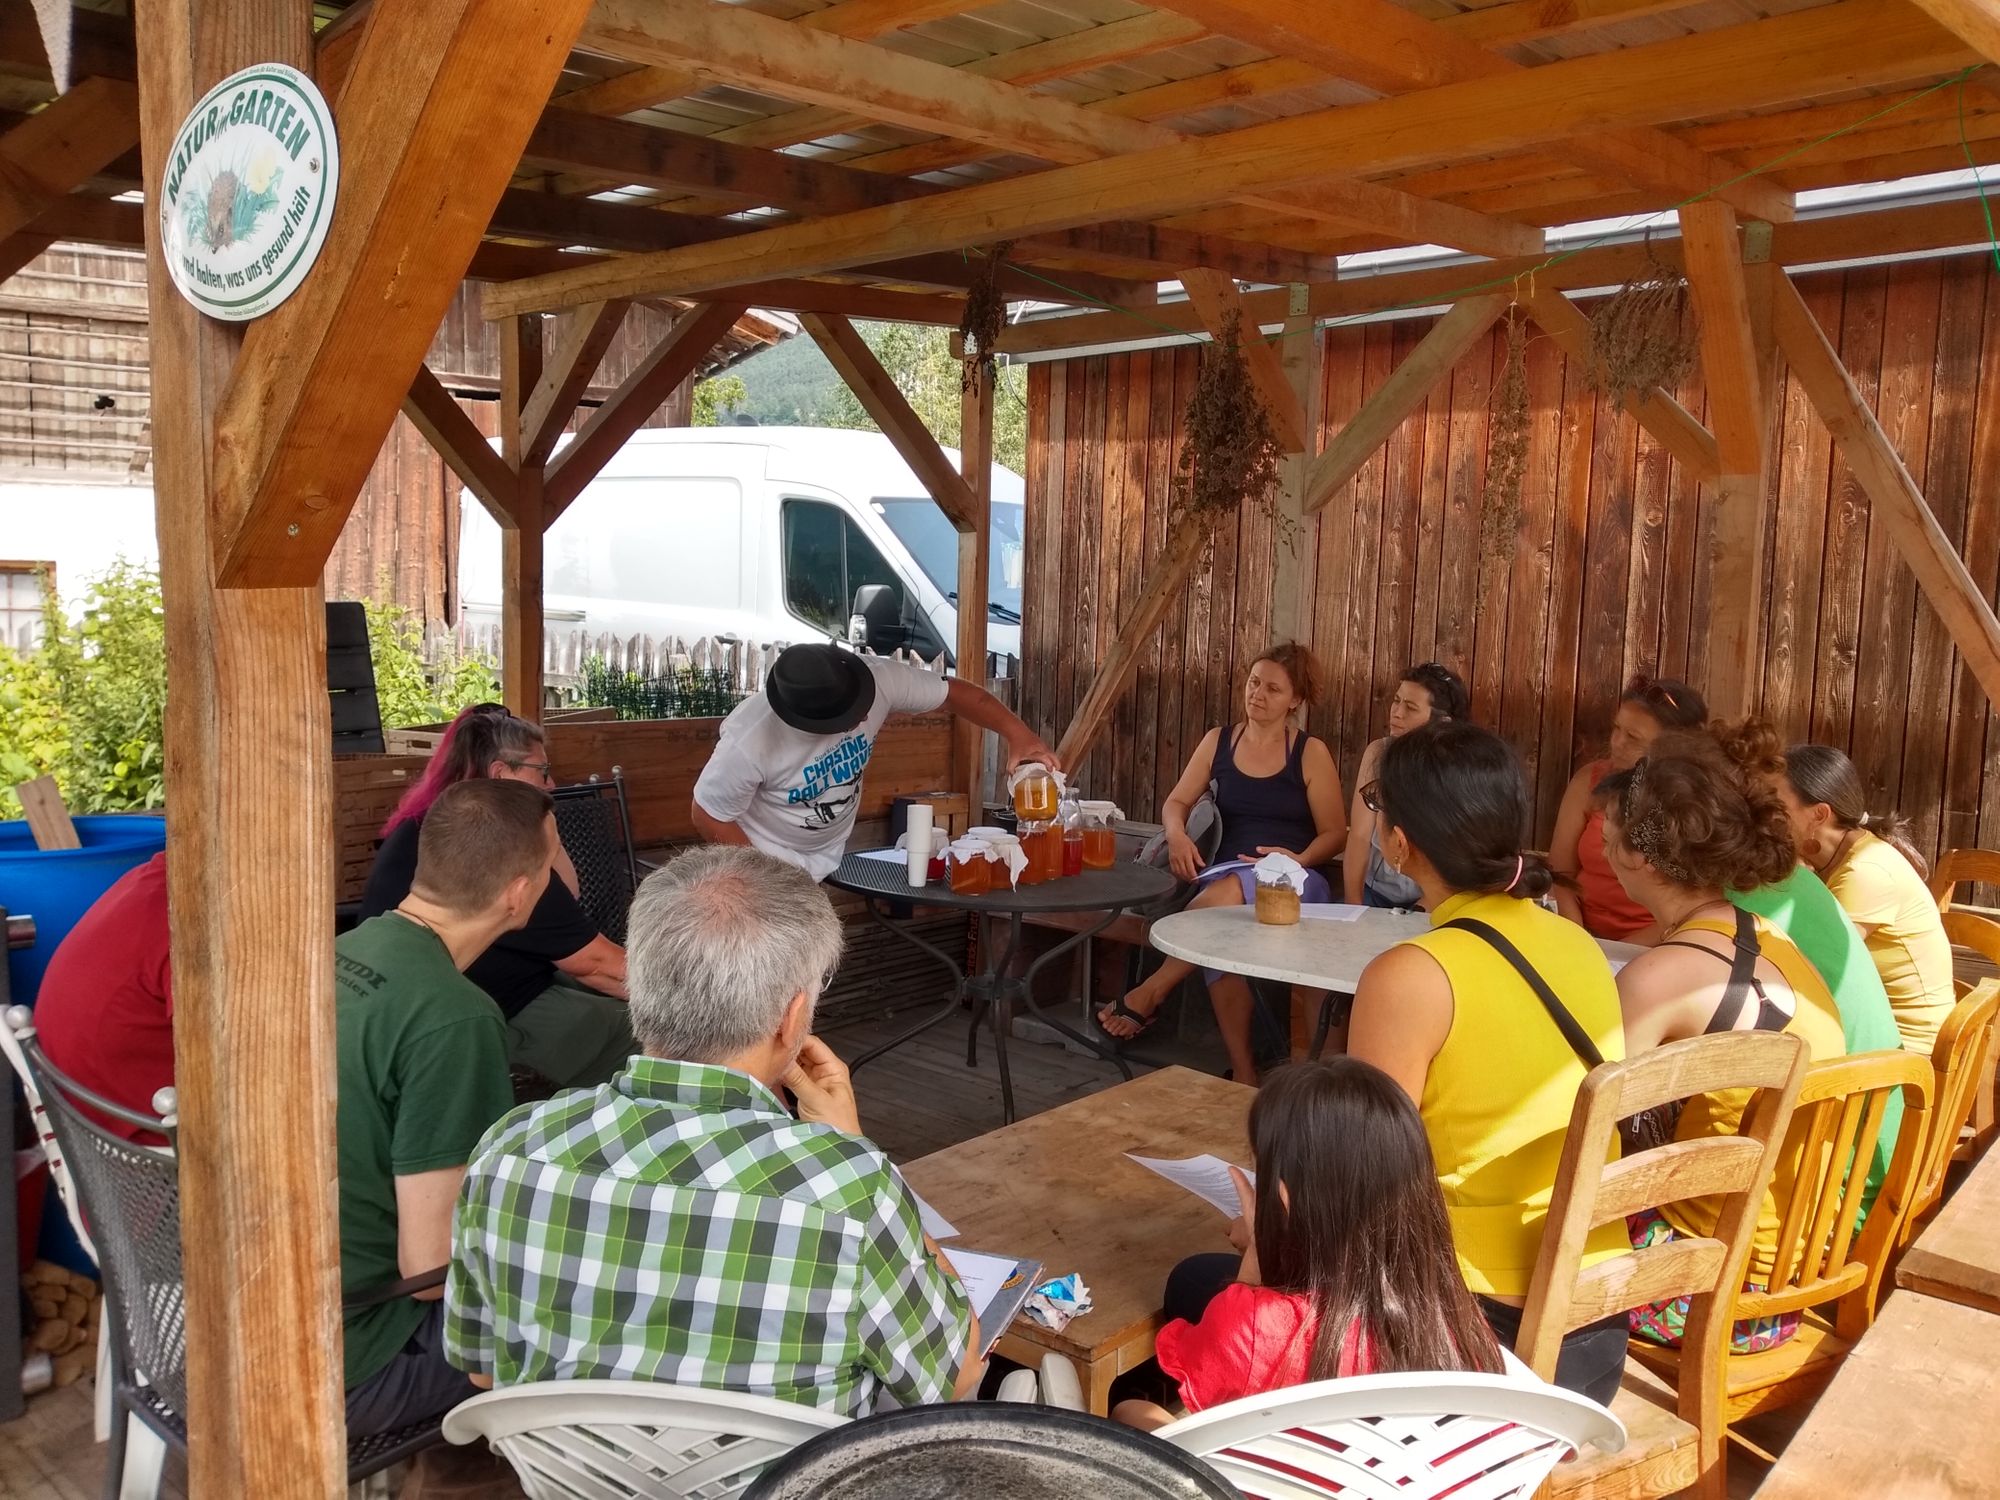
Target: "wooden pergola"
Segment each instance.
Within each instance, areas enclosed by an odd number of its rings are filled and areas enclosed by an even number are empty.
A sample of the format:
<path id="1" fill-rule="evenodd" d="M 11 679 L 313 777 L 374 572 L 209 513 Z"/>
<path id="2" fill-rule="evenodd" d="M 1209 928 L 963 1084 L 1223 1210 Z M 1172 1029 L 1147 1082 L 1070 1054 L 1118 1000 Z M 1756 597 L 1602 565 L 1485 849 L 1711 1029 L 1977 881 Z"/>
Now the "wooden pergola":
<path id="1" fill-rule="evenodd" d="M 1984 243 L 1976 202 L 1799 219 L 1797 191 L 1941 170 L 2000 156 L 2000 10 L 1980 0 L 1839 0 L 1817 5 L 1624 0 L 1163 0 L 977 4 L 977 0 L 328 0 L 136 0 L 134 23 L 93 9 L 73 13 L 68 89 L 56 98 L 27 3 L 0 12 L 0 71 L 24 116 L 0 137 L 0 275 L 59 239 L 147 245 L 152 263 L 153 433 L 171 684 L 167 741 L 194 1489 L 198 1494 L 327 1495 L 343 1471 L 333 1094 L 331 782 L 320 572 L 397 410 L 408 411 L 505 529 L 508 699 L 537 710 L 543 531 L 747 305 L 795 310 L 961 532 L 959 661 L 983 661 L 990 384 L 968 390 L 963 465 L 951 465 L 850 326 L 853 316 L 955 325 L 987 247 L 1007 242 L 1006 295 L 1093 310 L 1009 328 L 1003 350 L 1078 348 L 1161 331 L 1212 334 L 1232 311 L 1274 335 L 1245 349 L 1288 450 L 1280 504 L 1304 525 L 1509 305 L 1573 349 L 1584 322 L 1564 293 L 1637 275 L 1645 252 L 1629 244 L 1550 256 L 1544 226 L 1677 207 L 1682 259 L 1700 305 L 1713 431 L 1661 391 L 1630 401 L 1629 413 L 1722 498 L 1712 697 L 1725 709 L 1747 702 L 1762 552 L 1730 541 L 1761 534 L 1778 355 L 1799 379 L 1980 685 L 2000 702 L 2000 626 L 1788 277 L 1786 266 Z M 311 72 L 335 109 L 344 164 L 337 212 L 318 267 L 292 300 L 245 328 L 205 321 L 168 284 L 155 240 L 163 154 L 192 101 L 235 68 L 276 60 Z M 1309 411 L 1319 322 L 1379 308 L 1451 305 L 1390 381 L 1318 452 Z M 422 363 L 434 328 L 464 278 L 505 328 L 503 450 L 493 453 Z M 1187 526 L 1161 552 L 1063 745 L 1087 746 L 1203 539 Z M 680 308 L 667 339 L 555 454 L 606 342 L 637 300 Z M 1418 243 L 1484 258 L 1420 272 L 1342 279 L 1341 256 Z M 1295 608 L 1296 565 L 1273 558 L 1273 619 Z"/>

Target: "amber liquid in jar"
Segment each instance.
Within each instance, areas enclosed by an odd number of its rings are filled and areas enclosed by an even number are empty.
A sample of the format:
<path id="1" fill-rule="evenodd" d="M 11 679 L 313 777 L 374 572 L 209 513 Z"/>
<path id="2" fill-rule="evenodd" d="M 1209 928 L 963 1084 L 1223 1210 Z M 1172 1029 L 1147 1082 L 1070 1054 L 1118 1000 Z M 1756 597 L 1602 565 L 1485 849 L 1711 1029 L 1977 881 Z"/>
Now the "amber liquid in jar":
<path id="1" fill-rule="evenodd" d="M 1301 901 L 1299 893 L 1286 884 L 1267 884 L 1259 882 L 1255 890 L 1255 916 L 1259 923 L 1269 925 L 1296 925 L 1301 919 Z"/>
<path id="2" fill-rule="evenodd" d="M 1057 816 L 1058 792 L 1055 781 L 1047 774 L 1026 776 L 1014 789 L 1013 800 L 1017 819 L 1023 823 L 1051 821 Z"/>
<path id="3" fill-rule="evenodd" d="M 1017 879 L 1020 886 L 1039 884 L 1051 878 L 1043 852 L 1047 831 L 1045 827 L 1032 824 L 1021 824 L 1018 829 L 1018 836 L 1027 862 Z"/>
<path id="4" fill-rule="evenodd" d="M 1039 880 L 1050 881 L 1061 878 L 1064 873 L 1063 862 L 1064 841 L 1062 827 L 1052 823 L 1035 834 L 1029 848 L 1031 864 L 1039 870 Z"/>
<path id="5" fill-rule="evenodd" d="M 1089 869 L 1112 869 L 1116 862 L 1116 831 L 1109 827 L 1086 827 L 1082 835 L 1082 866 Z"/>
<path id="6" fill-rule="evenodd" d="M 991 892 L 995 863 L 982 855 L 963 859 L 954 856 L 950 862 L 950 881 L 952 893 L 959 895 L 979 895 Z"/>

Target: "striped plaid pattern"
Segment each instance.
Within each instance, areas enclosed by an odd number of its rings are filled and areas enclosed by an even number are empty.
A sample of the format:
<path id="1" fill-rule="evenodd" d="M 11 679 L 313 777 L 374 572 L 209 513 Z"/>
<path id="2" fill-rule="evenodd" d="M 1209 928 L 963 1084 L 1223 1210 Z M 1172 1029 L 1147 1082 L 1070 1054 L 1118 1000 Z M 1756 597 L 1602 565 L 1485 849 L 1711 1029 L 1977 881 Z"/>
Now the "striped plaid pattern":
<path id="1" fill-rule="evenodd" d="M 470 1166 L 456 1213 L 445 1322 L 446 1355 L 459 1369 L 491 1376 L 497 1386 L 567 1378 L 641 1378 L 765 1395 L 852 1415 L 867 1414 L 883 1390 L 905 1405 L 949 1398 L 968 1340 L 971 1311 L 965 1291 L 926 1254 L 916 1206 L 886 1158 L 868 1141 L 793 1119 L 771 1091 L 744 1073 L 638 1056 L 611 1083 L 514 1110 L 488 1131 Z"/>

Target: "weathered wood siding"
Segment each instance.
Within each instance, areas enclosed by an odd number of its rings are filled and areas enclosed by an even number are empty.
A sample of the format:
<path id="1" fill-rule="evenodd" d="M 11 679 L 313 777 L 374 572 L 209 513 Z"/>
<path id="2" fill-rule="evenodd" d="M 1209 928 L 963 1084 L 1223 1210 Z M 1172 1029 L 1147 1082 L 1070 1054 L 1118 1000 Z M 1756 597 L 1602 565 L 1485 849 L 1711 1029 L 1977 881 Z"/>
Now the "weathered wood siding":
<path id="1" fill-rule="evenodd" d="M 1329 693 L 1311 718 L 1350 781 L 1365 743 L 1385 730 L 1386 698 L 1406 664 L 1437 658 L 1467 677 L 1476 720 L 1495 727 L 1519 749 L 1535 791 L 1537 836 L 1545 839 L 1576 755 L 1602 737 L 1624 678 L 1640 670 L 1702 682 L 1706 666 L 1711 496 L 1631 421 L 1589 394 L 1552 340 L 1533 337 L 1527 354 L 1533 428 L 1518 543 L 1503 556 L 1482 556 L 1478 530 L 1491 398 L 1505 352 L 1499 329 L 1400 427 L 1303 538 L 1310 642 L 1328 667 Z M 2000 736 L 1980 695 L 1795 383 L 1788 381 L 1777 419 L 1778 459 L 1769 503 L 1762 708 L 1789 734 L 1846 748 L 1877 792 L 1915 818 L 1924 846 L 2000 845 Z M 1188 347 L 1033 366 L 1029 385 L 1028 540 L 1022 703 L 1030 722 L 1053 736 L 1070 718 L 1145 566 L 1160 546 L 1195 352 Z M 1967 256 L 1806 276 L 1798 283 L 1988 597 L 2000 579 L 2000 297 L 1991 258 Z M 1170 611 L 1084 774 L 1086 786 L 1150 818 L 1203 730 L 1235 714 L 1242 672 L 1264 644 L 1270 617 L 1269 522 L 1247 516 L 1221 533 L 1211 562 Z M 1429 329 L 1426 321 L 1332 328 L 1325 335 L 1320 417 L 1323 432 L 1345 420 Z M 1679 394 L 1693 412 L 1705 413 L 1698 382 Z"/>

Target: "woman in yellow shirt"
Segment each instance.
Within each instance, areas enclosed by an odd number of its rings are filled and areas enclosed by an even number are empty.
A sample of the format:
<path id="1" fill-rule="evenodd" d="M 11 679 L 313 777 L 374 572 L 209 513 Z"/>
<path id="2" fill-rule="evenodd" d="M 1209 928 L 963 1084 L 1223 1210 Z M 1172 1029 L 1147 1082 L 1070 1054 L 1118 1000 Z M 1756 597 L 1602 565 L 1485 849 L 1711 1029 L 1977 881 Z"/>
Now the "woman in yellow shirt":
<path id="1" fill-rule="evenodd" d="M 1729 902 L 1725 891 L 1756 889 L 1789 877 L 1796 863 L 1784 810 L 1770 784 L 1706 732 L 1680 732 L 1661 737 L 1635 767 L 1604 782 L 1606 856 L 1628 894 L 1651 914 L 1665 933 L 1660 943 L 1625 966 L 1617 978 L 1628 1050 L 1635 1053 L 1667 1043 L 1730 1030 L 1778 1031 L 1803 1036 L 1814 1061 L 1846 1055 L 1841 1018 L 1823 978 L 1779 929 Z M 1722 1199 L 1707 1197 L 1667 1204 L 1627 1220 L 1633 1246 L 1714 1234 Z M 1789 1197 L 1799 1164 L 1795 1156 L 1780 1160 L 1764 1200 L 1746 1273 L 1746 1288 L 1762 1291 L 1773 1274 L 1781 1200 Z M 1737 1132 L 1750 1092 L 1729 1090 L 1689 1098 L 1674 1132 L 1680 1140 Z M 1670 1346 L 1680 1344 L 1688 1299 L 1635 1309 L 1629 1315 L 1633 1335 Z M 1731 1344 L 1739 1353 L 1771 1348 L 1796 1333 L 1798 1314 L 1737 1322 Z"/>
<path id="2" fill-rule="evenodd" d="M 1363 970 L 1353 1003 L 1348 1052 L 1389 1073 L 1418 1104 L 1443 1188 L 1460 1269 L 1503 1346 L 1515 1343 L 1572 1109 L 1587 1068 L 1515 960 L 1540 976 L 1606 1060 L 1624 1055 L 1617 990 L 1604 952 L 1584 929 L 1535 904 L 1554 883 L 1544 860 L 1521 849 L 1528 810 L 1525 782 L 1512 750 L 1492 732 L 1458 721 L 1415 728 L 1383 748 L 1379 776 L 1362 794 L 1378 818 L 1380 848 L 1390 866 L 1416 882 L 1433 930 L 1389 949 Z M 1617 1316 L 1576 1331 L 1563 1341 L 1556 1382 L 1604 1402 L 1616 1391 L 1625 1358 L 1626 1324 Z M 1584 1258 L 1592 1262 L 1629 1252 L 1625 1236 L 1612 1224 L 1591 1235 Z"/>
<path id="3" fill-rule="evenodd" d="M 1785 781 L 1779 788 L 1799 858 L 1814 868 L 1859 931 L 1883 981 L 1906 1049 L 1930 1057 L 1940 1026 L 1955 1004 L 1952 954 L 1936 902 L 1926 887 L 1927 866 L 1907 835 L 1908 821 L 1894 814 L 1871 813 L 1866 805 L 1860 776 L 1850 759 L 1836 748 L 1802 744 L 1787 751 Z"/>

